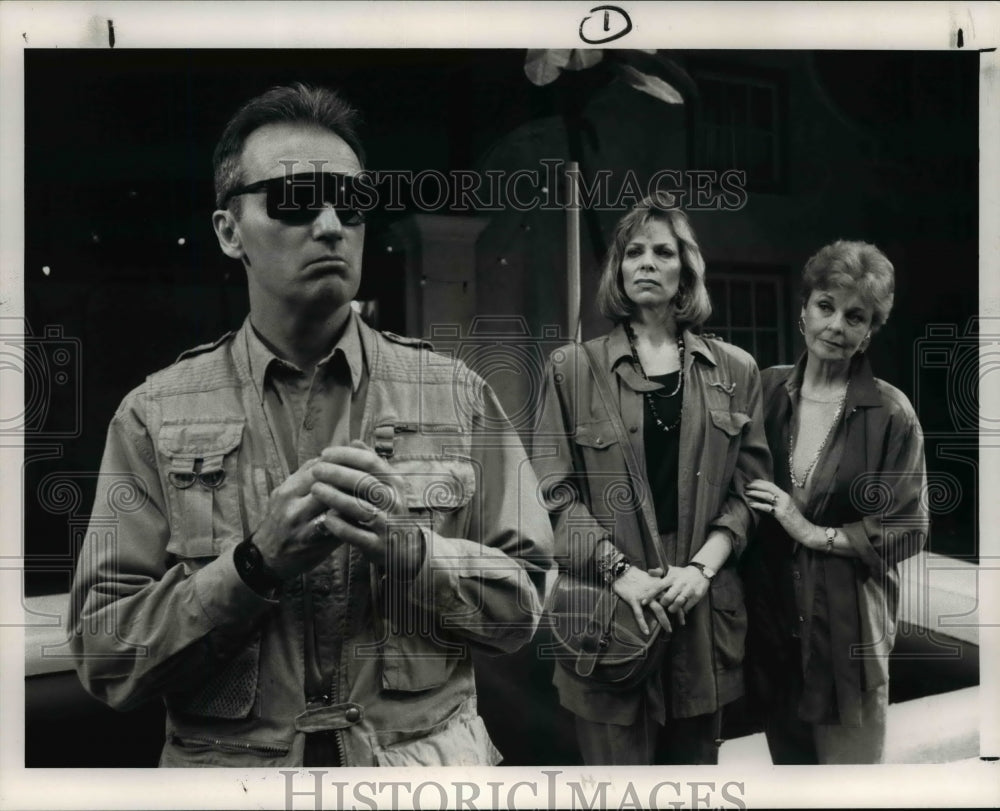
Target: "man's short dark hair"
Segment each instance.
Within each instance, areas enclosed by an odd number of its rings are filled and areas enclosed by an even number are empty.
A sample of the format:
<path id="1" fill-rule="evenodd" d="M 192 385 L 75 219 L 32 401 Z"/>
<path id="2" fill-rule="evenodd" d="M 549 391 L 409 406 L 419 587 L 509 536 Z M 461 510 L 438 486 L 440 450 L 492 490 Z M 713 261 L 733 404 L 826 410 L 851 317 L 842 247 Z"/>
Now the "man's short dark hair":
<path id="1" fill-rule="evenodd" d="M 359 112 L 333 90 L 296 83 L 288 86 L 277 86 L 245 103 L 229 121 L 216 146 L 213 157 L 215 199 L 217 208 L 221 208 L 228 192 L 244 183 L 241 158 L 246 139 L 256 130 L 266 125 L 276 123 L 296 123 L 311 124 L 328 130 L 344 140 L 352 148 L 363 168 L 365 157 L 357 131 L 360 120 Z M 239 214 L 240 198 L 235 196 L 230 204 L 235 214 Z"/>

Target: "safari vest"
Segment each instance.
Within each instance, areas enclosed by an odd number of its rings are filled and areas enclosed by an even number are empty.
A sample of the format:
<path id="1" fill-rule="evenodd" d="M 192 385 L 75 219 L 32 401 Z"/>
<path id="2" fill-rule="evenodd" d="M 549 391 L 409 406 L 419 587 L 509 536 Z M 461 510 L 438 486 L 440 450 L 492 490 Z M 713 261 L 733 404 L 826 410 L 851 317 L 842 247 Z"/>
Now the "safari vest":
<path id="1" fill-rule="evenodd" d="M 220 653 L 218 668 L 197 681 L 197 689 L 167 694 L 167 739 L 160 765 L 270 766 L 301 763 L 306 732 L 333 734 L 344 766 L 402 765 L 444 762 L 491 766 L 500 760 L 476 711 L 473 671 L 467 647 L 419 610 L 387 611 L 385 585 L 358 551 L 344 544 L 320 568 L 286 582 L 272 610 L 248 626 L 239 652 Z M 240 331 L 186 353 L 178 363 L 147 378 L 148 427 L 169 515 L 168 566 L 179 561 L 189 573 L 222 555 L 251 534 L 265 516 L 270 492 L 291 473 L 272 436 L 251 376 L 245 337 L 246 323 Z M 467 538 L 476 480 L 470 455 L 473 422 L 485 383 L 461 364 L 426 350 L 422 342 L 372 330 L 360 325 L 369 378 L 359 438 L 378 451 L 403 478 L 408 506 L 429 529 L 449 538 Z M 318 650 L 337 664 L 324 685 L 309 684 Z"/>

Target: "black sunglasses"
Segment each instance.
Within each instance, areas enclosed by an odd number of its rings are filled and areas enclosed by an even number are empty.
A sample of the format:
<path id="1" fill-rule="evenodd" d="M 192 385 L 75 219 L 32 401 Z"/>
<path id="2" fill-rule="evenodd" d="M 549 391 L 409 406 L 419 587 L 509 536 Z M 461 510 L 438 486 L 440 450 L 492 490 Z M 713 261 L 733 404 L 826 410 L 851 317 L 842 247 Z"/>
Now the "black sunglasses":
<path id="1" fill-rule="evenodd" d="M 365 209 L 374 205 L 374 187 L 366 183 L 362 176 L 336 173 L 309 172 L 289 174 L 263 180 L 235 188 L 225 195 L 221 205 L 225 208 L 233 197 L 262 191 L 266 193 L 266 209 L 269 217 L 289 224 L 305 224 L 313 221 L 323 207 L 328 204 L 333 207 L 342 224 L 349 226 L 361 225 L 365 219 Z"/>

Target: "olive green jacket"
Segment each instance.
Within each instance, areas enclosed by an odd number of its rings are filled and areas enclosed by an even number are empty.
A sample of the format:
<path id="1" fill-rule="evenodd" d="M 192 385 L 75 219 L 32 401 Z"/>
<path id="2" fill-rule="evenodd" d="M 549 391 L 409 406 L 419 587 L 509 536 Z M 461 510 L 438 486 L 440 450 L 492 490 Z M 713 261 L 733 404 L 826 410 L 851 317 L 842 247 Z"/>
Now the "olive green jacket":
<path id="1" fill-rule="evenodd" d="M 746 620 L 742 588 L 734 563 L 745 548 L 755 519 L 741 492 L 750 480 L 770 477 L 771 461 L 763 430 L 759 369 L 747 353 L 720 340 L 685 332 L 684 381 L 678 476 L 678 539 L 675 548 L 665 551 L 665 564 L 684 565 L 699 550 L 712 528 L 727 529 L 733 538 L 732 558 L 715 577 L 709 595 L 691 611 L 684 628 L 676 624 L 668 655 L 672 686 L 672 707 L 665 709 L 660 677 L 651 675 L 644 686 L 628 692 L 612 692 L 573 676 L 567 668 L 557 662 L 554 679 L 563 705 L 586 720 L 632 724 L 644 695 L 658 721 L 710 713 L 743 693 L 742 665 Z M 588 344 L 611 378 L 614 402 L 604 403 L 583 347 L 571 344 L 554 351 L 548 367 L 543 402 L 531 455 L 553 523 L 557 563 L 561 569 L 593 577 L 593 559 L 610 542 L 635 565 L 647 569 L 660 565 L 659 544 L 645 464 L 643 433 L 643 392 L 660 387 L 643 379 L 633 363 L 626 334 L 621 326 Z M 617 421 L 643 471 L 641 478 L 631 476 L 613 423 Z"/>

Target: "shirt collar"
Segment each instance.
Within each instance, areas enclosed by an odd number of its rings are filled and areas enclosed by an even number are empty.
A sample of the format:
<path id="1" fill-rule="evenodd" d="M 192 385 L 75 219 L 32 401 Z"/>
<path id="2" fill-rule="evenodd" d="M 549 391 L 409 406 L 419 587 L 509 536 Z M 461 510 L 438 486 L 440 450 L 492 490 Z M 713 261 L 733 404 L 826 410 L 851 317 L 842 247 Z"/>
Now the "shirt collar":
<path id="1" fill-rule="evenodd" d="M 358 318 L 352 307 L 348 314 L 348 318 L 340 337 L 327 355 L 317 363 L 317 368 L 327 365 L 338 353 L 346 359 L 351 379 L 352 392 L 356 393 L 360 385 L 365 366 L 365 356 L 359 333 Z M 248 315 L 244 328 L 251 376 L 259 396 L 262 398 L 266 381 L 276 364 L 282 364 L 292 369 L 298 370 L 295 365 L 278 357 L 263 341 L 254 328 Z"/>
<path id="2" fill-rule="evenodd" d="M 631 359 L 632 355 L 628 337 L 623 323 L 618 323 L 609 334 L 607 345 L 607 357 L 609 365 L 609 370 L 613 370 L 623 358 Z M 685 349 L 685 371 L 689 371 L 694 355 L 700 355 L 713 366 L 718 365 L 713 352 L 707 342 L 700 336 L 684 329 L 683 334 Z"/>
<path id="3" fill-rule="evenodd" d="M 632 359 L 631 350 L 627 334 L 623 324 L 619 323 L 614 327 L 609 335 L 607 345 L 607 358 L 609 366 L 609 372 L 624 358 Z"/>
<path id="4" fill-rule="evenodd" d="M 849 388 L 844 408 L 849 411 L 856 407 L 879 407 L 883 402 L 867 354 L 861 353 L 852 359 L 849 370 Z M 808 353 L 804 352 L 790 372 L 784 386 L 790 397 L 796 399 L 802 384 Z"/>

